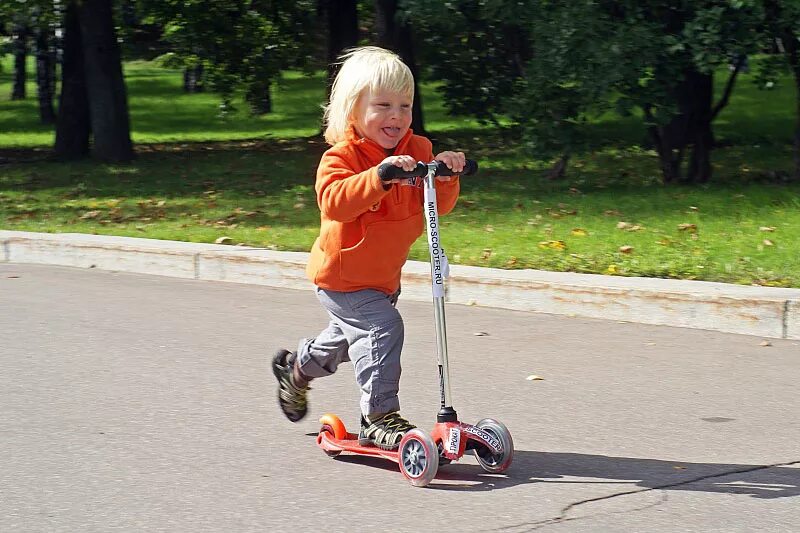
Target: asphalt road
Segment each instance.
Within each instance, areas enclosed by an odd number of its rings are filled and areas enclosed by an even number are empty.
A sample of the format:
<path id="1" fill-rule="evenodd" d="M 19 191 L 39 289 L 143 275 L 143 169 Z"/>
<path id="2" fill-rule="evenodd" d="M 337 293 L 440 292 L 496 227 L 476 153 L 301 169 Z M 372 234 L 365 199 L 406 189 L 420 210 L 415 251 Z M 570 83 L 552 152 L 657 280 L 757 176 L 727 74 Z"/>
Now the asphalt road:
<path id="1" fill-rule="evenodd" d="M 323 328 L 327 320 L 311 292 L 52 267 L 0 264 L 0 532 L 214 531 L 402 531 L 705 532 L 800 531 L 800 343 L 729 334 L 457 306 L 447 307 L 454 403 L 462 421 L 473 422 L 488 415 L 506 423 L 515 439 L 515 461 L 507 475 L 485 475 L 471 456 L 440 469 L 439 477 L 425 490 L 410 486 L 391 462 L 346 456 L 331 460 L 314 445 L 319 414 L 337 412 L 349 427 L 357 425 L 358 394 L 349 364 L 332 377 L 314 382 L 310 415 L 297 425 L 287 422 L 277 408 L 269 354 Z M 403 414 L 425 429 L 433 424 L 438 398 L 432 306 L 400 300 L 407 331 L 401 392 Z"/>

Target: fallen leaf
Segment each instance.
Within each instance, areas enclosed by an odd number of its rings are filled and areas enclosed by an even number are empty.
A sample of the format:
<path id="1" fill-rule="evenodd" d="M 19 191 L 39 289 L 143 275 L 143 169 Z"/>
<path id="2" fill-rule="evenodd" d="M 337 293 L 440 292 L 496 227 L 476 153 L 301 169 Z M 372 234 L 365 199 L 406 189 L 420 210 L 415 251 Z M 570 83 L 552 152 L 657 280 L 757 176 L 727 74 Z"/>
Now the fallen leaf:
<path id="1" fill-rule="evenodd" d="M 623 245 L 625 246 L 621 246 L 619 249 L 620 252 L 628 254 L 633 252 L 634 248 L 632 246 L 628 245 Z"/>
<path id="2" fill-rule="evenodd" d="M 97 210 L 91 210 L 93 211 L 88 211 L 84 213 L 80 216 L 80 219 L 84 220 L 97 218 L 101 213 L 101 211 Z"/>
<path id="3" fill-rule="evenodd" d="M 697 211 L 699 210 L 698 207 L 694 206 L 689 206 L 689 210 L 693 211 Z"/>
<path id="4" fill-rule="evenodd" d="M 687 468 L 684 466 L 676 465 L 672 467 L 677 470 L 683 470 Z"/>
<path id="5" fill-rule="evenodd" d="M 678 229 L 681 231 L 688 231 L 693 233 L 697 231 L 697 227 L 696 224 L 687 223 L 683 223 L 678 225 Z"/>
<path id="6" fill-rule="evenodd" d="M 472 335 L 477 336 L 489 336 L 489 333 L 485 332 L 476 332 Z"/>
<path id="7" fill-rule="evenodd" d="M 764 245 L 767 246 L 773 246 L 774 244 L 771 240 L 767 239 L 764 239 L 763 242 Z"/>
<path id="8" fill-rule="evenodd" d="M 229 244 L 233 242 L 231 238 L 226 236 L 222 236 L 224 237 L 220 237 L 215 240 L 215 244 Z"/>
<path id="9" fill-rule="evenodd" d="M 571 232 L 572 236 L 585 236 L 588 234 L 586 230 L 582 228 L 573 228 Z"/>
<path id="10" fill-rule="evenodd" d="M 765 232 L 773 232 L 775 231 L 775 227 L 771 227 L 763 226 L 759 228 L 760 231 Z"/>
<path id="11" fill-rule="evenodd" d="M 621 221 L 617 223 L 616 228 L 619 229 L 624 230 L 629 228 L 633 226 L 630 223 Z"/>
<path id="12" fill-rule="evenodd" d="M 531 381 L 543 380 L 545 379 L 537 375 L 532 375 L 534 374 L 527 376 L 526 380 Z"/>
<path id="13" fill-rule="evenodd" d="M 766 340 L 762 341 L 759 345 L 765 347 L 772 346 L 772 344 L 770 341 Z"/>
<path id="14" fill-rule="evenodd" d="M 556 240 L 550 240 L 548 241 L 540 241 L 538 244 L 539 247 L 543 249 L 553 249 L 562 250 L 566 249 L 566 244 L 564 241 Z"/>

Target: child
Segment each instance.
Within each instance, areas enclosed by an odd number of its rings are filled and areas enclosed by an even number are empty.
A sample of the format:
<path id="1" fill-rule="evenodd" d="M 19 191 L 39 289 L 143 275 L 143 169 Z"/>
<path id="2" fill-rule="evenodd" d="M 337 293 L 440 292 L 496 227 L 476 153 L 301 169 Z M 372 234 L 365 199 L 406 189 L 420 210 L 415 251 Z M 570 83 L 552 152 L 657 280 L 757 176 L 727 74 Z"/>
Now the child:
<path id="1" fill-rule="evenodd" d="M 396 450 L 404 434 L 415 427 L 399 415 L 398 395 L 404 330 L 401 316 L 395 307 L 400 291 L 400 275 L 411 245 L 423 233 L 422 190 L 402 178 L 385 184 L 377 175 L 377 166 L 386 162 L 411 171 L 418 161 L 428 162 L 434 158 L 430 141 L 411 132 L 414 81 L 409 69 L 396 54 L 377 47 L 363 47 L 347 53 L 334 82 L 325 115 L 325 139 L 332 147 L 325 152 L 318 167 L 315 189 L 321 213 L 321 231 L 311 250 L 306 274 L 316 286 L 316 295 L 330 317 L 329 326 L 313 339 L 301 339 L 296 354 L 280 349 L 273 358 L 273 371 L 279 383 L 279 405 L 288 419 L 295 423 L 306 415 L 308 382 L 334 373 L 341 362 L 352 361 L 356 378 L 362 392 L 360 443 Z M 446 214 L 454 208 L 459 192 L 458 176 L 437 178 L 437 197 L 440 214 Z M 455 173 L 462 172 L 466 160 L 462 152 L 445 151 L 435 156 Z"/>

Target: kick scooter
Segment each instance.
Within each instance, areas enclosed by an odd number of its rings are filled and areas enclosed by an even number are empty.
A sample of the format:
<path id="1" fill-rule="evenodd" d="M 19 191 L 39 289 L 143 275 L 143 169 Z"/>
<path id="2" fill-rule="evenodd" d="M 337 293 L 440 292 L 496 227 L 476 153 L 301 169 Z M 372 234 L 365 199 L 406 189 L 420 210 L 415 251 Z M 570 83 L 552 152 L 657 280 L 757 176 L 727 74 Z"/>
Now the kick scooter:
<path id="1" fill-rule="evenodd" d="M 433 430 L 428 434 L 417 428 L 406 433 L 396 450 L 389 451 L 370 445 L 360 445 L 357 434 L 349 433 L 340 418 L 333 414 L 325 414 L 319 419 L 322 426 L 317 437 L 317 444 L 332 458 L 344 451 L 360 455 L 383 457 L 398 463 L 400 470 L 412 485 L 421 487 L 427 485 L 435 478 L 439 465 L 458 460 L 469 450 L 473 451 L 479 464 L 486 472 L 499 473 L 508 469 L 513 459 L 513 442 L 510 432 L 501 422 L 488 418 L 471 425 L 460 422 L 452 405 L 451 398 L 444 304 L 445 297 L 444 284 L 447 273 L 447 261 L 440 244 L 440 233 L 435 186 L 436 176 L 454 175 L 443 162 L 435 161 L 426 164 L 419 161 L 415 170 L 407 171 L 390 164 L 382 164 L 377 171 L 383 181 L 408 177 L 410 184 L 416 184 L 418 178 L 423 178 L 424 194 L 424 210 L 430 256 L 440 391 L 440 408 Z M 462 175 L 475 174 L 478 164 L 468 159 Z"/>

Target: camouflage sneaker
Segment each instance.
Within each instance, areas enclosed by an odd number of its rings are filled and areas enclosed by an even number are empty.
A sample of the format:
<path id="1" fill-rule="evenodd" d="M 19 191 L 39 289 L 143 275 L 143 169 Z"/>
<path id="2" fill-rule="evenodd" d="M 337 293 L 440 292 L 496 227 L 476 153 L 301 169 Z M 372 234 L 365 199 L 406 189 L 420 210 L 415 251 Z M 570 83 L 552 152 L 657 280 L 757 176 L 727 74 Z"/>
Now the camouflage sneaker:
<path id="1" fill-rule="evenodd" d="M 306 415 L 308 407 L 307 402 L 307 391 L 311 389 L 307 384 L 301 387 L 295 385 L 293 377 L 293 370 L 294 358 L 292 353 L 286 350 L 282 349 L 276 352 L 272 361 L 272 366 L 273 372 L 278 381 L 278 402 L 281 409 L 287 418 L 293 422 L 298 422 Z"/>
<path id="2" fill-rule="evenodd" d="M 371 423 L 362 414 L 361 421 L 361 428 L 359 434 L 359 445 L 366 445 L 371 444 L 379 448 L 386 450 L 393 450 L 397 449 L 404 435 L 409 431 L 416 427 L 411 424 L 397 412 L 390 412 Z"/>

